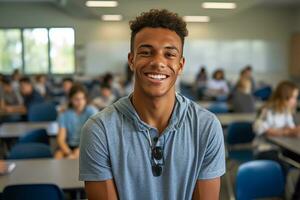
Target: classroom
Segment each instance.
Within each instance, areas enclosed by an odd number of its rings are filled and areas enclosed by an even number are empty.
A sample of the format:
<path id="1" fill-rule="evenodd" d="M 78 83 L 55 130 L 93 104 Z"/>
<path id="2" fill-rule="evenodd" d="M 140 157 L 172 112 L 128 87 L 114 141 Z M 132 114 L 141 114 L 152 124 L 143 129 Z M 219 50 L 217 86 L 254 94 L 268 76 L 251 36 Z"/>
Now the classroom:
<path id="1" fill-rule="evenodd" d="M 152 0 L 0 0 L 0 200 L 73 199 L 100 199 L 199 200 L 234 200 L 267 199 L 300 200 L 300 0 Z"/>

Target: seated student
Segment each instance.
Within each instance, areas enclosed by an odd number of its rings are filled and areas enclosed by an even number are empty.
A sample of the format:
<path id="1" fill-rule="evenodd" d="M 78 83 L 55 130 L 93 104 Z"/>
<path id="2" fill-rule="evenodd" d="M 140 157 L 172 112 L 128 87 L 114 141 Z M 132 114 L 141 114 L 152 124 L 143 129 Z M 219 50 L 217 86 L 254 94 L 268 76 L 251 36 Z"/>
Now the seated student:
<path id="1" fill-rule="evenodd" d="M 62 82 L 63 94 L 60 98 L 59 101 L 59 105 L 58 109 L 61 113 L 62 112 L 66 109 L 67 109 L 68 105 L 68 101 L 70 101 L 68 99 L 69 93 L 74 83 L 72 78 L 64 78 Z"/>
<path id="2" fill-rule="evenodd" d="M 87 91 L 82 85 L 78 84 L 74 84 L 71 89 L 69 93 L 69 107 L 65 112 L 61 113 L 58 119 L 59 127 L 57 139 L 59 150 L 57 150 L 55 154 L 55 158 L 58 159 L 66 158 L 75 159 L 79 157 L 79 152 L 80 132 L 81 128 L 88 119 L 91 116 L 97 112 L 96 108 L 87 105 Z"/>
<path id="3" fill-rule="evenodd" d="M 243 113 L 254 113 L 255 111 L 255 99 L 252 94 L 251 91 L 251 81 L 247 78 L 240 78 L 238 82 L 237 83 L 236 88 L 233 92 L 232 96 L 231 97 L 231 101 L 232 107 L 234 112 Z"/>
<path id="4" fill-rule="evenodd" d="M 258 137 L 256 141 L 258 142 L 257 155 L 258 158 L 278 160 L 277 155 L 276 148 L 264 142 L 263 138 L 260 136 L 295 136 L 300 135 L 300 126 L 296 126 L 293 120 L 293 116 L 292 115 L 295 110 L 297 103 L 297 99 L 299 92 L 299 90 L 295 84 L 289 81 L 284 81 L 279 83 L 275 90 L 270 99 L 262 109 L 260 113 L 253 126 L 254 130 Z"/>
<path id="5" fill-rule="evenodd" d="M 23 97 L 23 102 L 26 110 L 27 110 L 33 105 L 41 103 L 44 101 L 44 98 L 35 90 L 31 81 L 28 77 L 24 77 L 20 79 L 20 91 Z"/>
<path id="6" fill-rule="evenodd" d="M 227 96 L 229 92 L 229 88 L 227 83 L 224 77 L 224 71 L 221 69 L 217 69 L 213 74 L 212 79 L 207 82 L 207 89 L 205 92 L 205 93 L 208 97 L 217 98 L 223 96 Z"/>
<path id="7" fill-rule="evenodd" d="M 22 98 L 18 91 L 15 91 L 13 88 L 11 80 L 9 77 L 5 77 L 2 81 L 2 88 L 0 91 L 0 101 L 1 109 L 5 110 L 7 112 L 14 113 L 12 112 L 17 112 L 21 109 L 23 108 L 22 103 Z"/>
<path id="8" fill-rule="evenodd" d="M 41 95 L 41 96 L 45 97 L 47 94 L 47 88 L 46 84 L 47 80 L 45 75 L 39 74 L 41 75 L 37 75 L 35 78 L 35 84 L 34 86 L 37 92 L 38 91 Z"/>
<path id="9" fill-rule="evenodd" d="M 94 105 L 100 110 L 108 106 L 113 103 L 116 99 L 116 98 L 113 93 L 110 85 L 104 84 L 102 84 L 100 93 L 101 92 L 100 96 L 98 96 L 92 100 L 92 104 Z"/>

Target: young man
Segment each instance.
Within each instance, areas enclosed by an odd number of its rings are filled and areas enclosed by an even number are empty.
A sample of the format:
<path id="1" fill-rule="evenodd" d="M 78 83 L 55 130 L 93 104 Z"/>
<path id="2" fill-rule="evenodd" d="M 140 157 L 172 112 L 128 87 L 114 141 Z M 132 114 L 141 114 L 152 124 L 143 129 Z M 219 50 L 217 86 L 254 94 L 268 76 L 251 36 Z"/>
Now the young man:
<path id="1" fill-rule="evenodd" d="M 220 178 L 225 172 L 225 165 L 223 135 L 220 123 L 215 116 L 179 94 L 175 94 L 175 83 L 177 76 L 181 74 L 184 65 L 183 50 L 184 38 L 187 34 L 186 24 L 178 15 L 165 10 L 153 10 L 143 14 L 130 22 L 131 32 L 131 50 L 128 56 L 128 62 L 135 77 L 134 92 L 128 97 L 123 98 L 96 115 L 89 119 L 82 130 L 79 179 L 84 181 L 88 199 L 92 200 L 101 199 L 181 199 L 188 199 L 215 200 L 219 198 Z"/>
<path id="2" fill-rule="evenodd" d="M 27 111 L 28 111 L 29 108 L 34 105 L 37 104 L 44 102 L 44 98 L 35 90 L 31 81 L 28 77 L 24 77 L 20 79 L 20 91 L 23 97 L 24 103 L 24 105 Z"/>

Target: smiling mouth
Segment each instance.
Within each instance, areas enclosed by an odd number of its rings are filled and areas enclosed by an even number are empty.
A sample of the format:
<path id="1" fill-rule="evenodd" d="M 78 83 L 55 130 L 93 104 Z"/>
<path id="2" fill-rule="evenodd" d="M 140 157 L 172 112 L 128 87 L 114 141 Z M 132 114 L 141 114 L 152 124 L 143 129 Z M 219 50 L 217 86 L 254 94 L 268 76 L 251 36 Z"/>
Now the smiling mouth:
<path id="1" fill-rule="evenodd" d="M 146 76 L 151 79 L 156 80 L 164 80 L 168 78 L 170 76 L 163 74 L 159 74 L 149 73 L 145 73 Z"/>

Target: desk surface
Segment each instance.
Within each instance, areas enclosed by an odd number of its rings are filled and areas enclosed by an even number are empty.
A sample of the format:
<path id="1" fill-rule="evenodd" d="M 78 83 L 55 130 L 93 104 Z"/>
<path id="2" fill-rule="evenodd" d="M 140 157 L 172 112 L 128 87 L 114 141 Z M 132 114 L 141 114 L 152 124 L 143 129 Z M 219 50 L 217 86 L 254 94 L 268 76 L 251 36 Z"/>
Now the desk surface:
<path id="1" fill-rule="evenodd" d="M 220 121 L 223 127 L 228 125 L 233 122 L 241 121 L 254 122 L 256 115 L 256 114 L 249 113 L 251 114 L 245 113 L 228 113 L 224 114 L 218 114 L 216 115 L 217 117 Z"/>
<path id="2" fill-rule="evenodd" d="M 79 160 L 66 160 L 44 159 L 38 159 L 36 160 L 27 160 L 13 161 L 16 165 L 15 169 L 9 174 L 0 177 L 0 192 L 2 192 L 5 186 L 15 184 L 22 184 L 45 183 L 52 183 L 58 185 L 61 189 L 66 190 L 75 189 L 79 189 L 84 187 L 84 183 L 79 181 L 78 178 Z"/>
<path id="3" fill-rule="evenodd" d="M 55 122 L 18 122 L 14 123 L 3 123 L 0 127 L 0 138 L 17 138 L 21 136 L 25 133 L 32 130 L 41 128 L 45 128 L 47 131 L 49 135 L 56 135 L 58 130 L 58 124 Z"/>
<path id="4" fill-rule="evenodd" d="M 276 136 L 278 137 L 267 137 L 267 140 L 279 146 L 280 147 L 290 151 L 299 155 L 300 157 L 300 137 L 282 137 Z"/>

